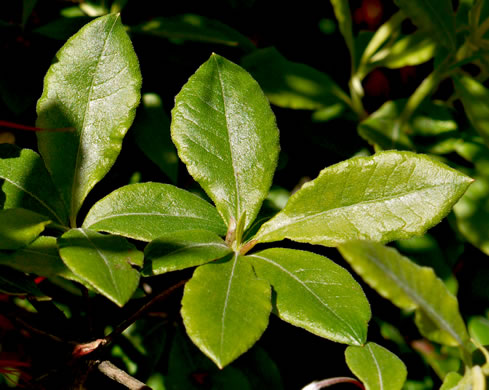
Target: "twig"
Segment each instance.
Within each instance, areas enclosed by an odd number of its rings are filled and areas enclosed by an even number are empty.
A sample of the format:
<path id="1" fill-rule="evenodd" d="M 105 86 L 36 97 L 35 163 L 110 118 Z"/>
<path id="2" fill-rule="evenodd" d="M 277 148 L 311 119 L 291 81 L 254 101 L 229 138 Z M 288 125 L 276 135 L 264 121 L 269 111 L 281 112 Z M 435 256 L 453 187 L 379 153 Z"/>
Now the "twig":
<path id="1" fill-rule="evenodd" d="M 151 390 L 151 388 L 125 372 L 114 365 L 108 361 L 103 361 L 98 364 L 97 369 L 103 374 L 109 378 L 124 386 L 130 390 Z"/>
<path id="2" fill-rule="evenodd" d="M 353 378 L 347 377 L 334 377 L 336 378 L 331 378 L 316 382 L 311 383 L 302 389 L 303 390 L 319 390 L 336 384 L 343 383 L 350 383 L 354 384 L 360 388 L 361 389 L 365 390 L 365 388 L 362 383 L 357 380 Z"/>

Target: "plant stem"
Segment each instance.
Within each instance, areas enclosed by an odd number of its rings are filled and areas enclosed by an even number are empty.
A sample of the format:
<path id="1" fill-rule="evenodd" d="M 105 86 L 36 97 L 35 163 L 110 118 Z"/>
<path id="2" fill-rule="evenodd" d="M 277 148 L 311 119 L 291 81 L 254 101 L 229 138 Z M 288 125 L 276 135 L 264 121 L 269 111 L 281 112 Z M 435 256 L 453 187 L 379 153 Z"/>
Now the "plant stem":
<path id="1" fill-rule="evenodd" d="M 347 377 L 337 377 L 335 378 L 331 378 L 323 380 L 318 382 L 314 382 L 303 388 L 302 390 L 319 390 L 336 384 L 343 383 L 350 383 L 354 384 L 361 389 L 365 390 L 365 388 L 362 383 L 357 380 L 353 378 Z"/>

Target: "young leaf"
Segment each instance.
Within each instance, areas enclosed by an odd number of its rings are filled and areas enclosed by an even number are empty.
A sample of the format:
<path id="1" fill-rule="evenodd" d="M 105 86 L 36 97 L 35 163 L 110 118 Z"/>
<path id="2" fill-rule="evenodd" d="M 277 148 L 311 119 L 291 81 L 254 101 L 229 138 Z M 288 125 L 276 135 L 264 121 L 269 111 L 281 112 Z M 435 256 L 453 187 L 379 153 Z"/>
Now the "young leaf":
<path id="1" fill-rule="evenodd" d="M 46 128 L 74 128 L 72 132 L 56 133 L 38 132 L 39 150 L 69 210 L 71 225 L 75 226 L 76 215 L 85 197 L 95 184 L 103 178 L 115 161 L 121 148 L 122 140 L 133 120 L 140 97 L 141 79 L 137 57 L 118 15 L 111 14 L 99 18 L 85 26 L 60 49 L 44 80 L 44 90 L 37 106 L 38 118 L 36 126 Z"/>
<path id="2" fill-rule="evenodd" d="M 466 113 L 470 121 L 476 130 L 484 139 L 487 145 L 489 145 L 489 124 L 487 120 L 489 113 L 489 90 L 483 85 L 471 77 L 466 75 L 453 78 L 456 90 L 460 97 Z"/>
<path id="3" fill-rule="evenodd" d="M 444 379 L 442 386 L 441 385 L 440 390 L 454 390 L 459 389 L 457 390 L 461 390 L 463 389 L 457 386 L 460 381 L 461 381 L 462 377 L 459 373 L 453 372 L 449 372 Z"/>
<path id="4" fill-rule="evenodd" d="M 133 132 L 136 143 L 139 147 L 170 179 L 173 183 L 177 183 L 178 163 L 178 158 L 176 150 L 171 140 L 170 133 L 170 120 L 163 109 L 161 99 L 157 94 L 151 93 L 147 93 L 142 96 L 143 107 L 139 108 L 138 115 L 130 132 Z"/>
<path id="5" fill-rule="evenodd" d="M 276 293 L 276 312 L 280 318 L 294 325 L 304 328 L 310 332 L 337 342 L 349 344 L 360 345 L 364 343 L 367 335 L 367 325 L 371 315 L 369 304 L 361 288 L 347 271 L 330 260 L 324 257 L 310 252 L 283 248 L 272 248 L 247 256 L 251 260 L 258 277 L 268 280 Z"/>
<path id="6" fill-rule="evenodd" d="M 436 40 L 437 43 L 453 51 L 456 45 L 455 38 L 455 18 L 451 0 L 395 0 L 394 2 L 411 18 L 414 24 Z"/>
<path id="7" fill-rule="evenodd" d="M 353 158 L 324 169 L 316 179 L 307 183 L 292 196 L 284 209 L 261 227 L 254 239 L 260 242 L 278 241 L 287 238 L 297 241 L 333 246 L 354 239 L 367 239 L 384 242 L 420 234 L 440 221 L 450 210 L 453 205 L 463 194 L 472 180 L 463 174 L 423 155 L 406 152 L 389 151 L 380 153 L 373 156 Z"/>
<path id="8" fill-rule="evenodd" d="M 197 268 L 191 280 L 186 284 L 182 301 L 182 316 L 188 334 L 195 344 L 212 360 L 221 368 L 227 365 L 249 349 L 260 337 L 268 325 L 268 319 L 271 309 L 271 290 L 269 285 L 266 281 L 257 279 L 247 259 L 242 256 L 236 254 L 225 262 L 207 264 Z"/>
<path id="9" fill-rule="evenodd" d="M 348 97 L 334 81 L 326 74 L 304 64 L 289 61 L 274 48 L 270 47 L 256 51 L 245 57 L 242 62 L 242 66 L 249 71 L 258 82 L 272 104 L 286 108 L 314 110 L 332 106 L 341 102 L 349 101 Z"/>
<path id="10" fill-rule="evenodd" d="M 355 44 L 353 36 L 352 27 L 352 22 L 351 13 L 348 1 L 340 0 L 330 0 L 331 4 L 332 4 L 335 15 L 338 22 L 339 28 L 348 48 L 351 58 L 352 63 L 355 64 L 356 63 L 355 54 Z"/>
<path id="11" fill-rule="evenodd" d="M 84 228 L 117 234 L 144 241 L 150 241 L 170 232 L 199 229 L 211 231 L 222 236 L 226 233 L 226 228 L 221 218 L 214 207 L 206 201 L 196 195 L 168 184 L 154 183 L 136 183 L 119 188 L 96 203 L 89 211 L 83 223 Z"/>
<path id="12" fill-rule="evenodd" d="M 143 271 L 144 276 L 156 275 L 168 272 L 187 268 L 204 264 L 223 257 L 232 251 L 219 236 L 212 232 L 203 230 L 189 230 L 169 233 L 159 237 L 150 243 L 145 249 L 145 260 L 147 263 Z"/>
<path id="13" fill-rule="evenodd" d="M 459 312 L 457 299 L 449 292 L 441 280 L 436 276 L 431 268 L 418 266 L 402 255 L 393 248 L 389 248 L 377 243 L 365 241 L 353 241 L 339 246 L 340 252 L 358 274 L 373 288 L 380 294 L 401 308 L 409 310 L 417 309 L 417 324 L 421 325 L 420 330 L 425 336 L 437 342 L 449 345 L 456 345 L 466 348 L 468 344 L 468 334 L 463 320 Z"/>
<path id="14" fill-rule="evenodd" d="M 373 342 L 369 342 L 364 346 L 349 346 L 345 352 L 346 362 L 348 366 L 352 371 L 363 383 L 367 390 L 381 390 L 385 389 L 394 390 L 400 390 L 406 380 L 407 372 L 405 365 L 398 357 L 383 347 Z"/>
<path id="15" fill-rule="evenodd" d="M 139 272 L 133 266 L 142 266 L 143 260 L 143 253 L 139 251 L 122 237 L 104 235 L 85 229 L 73 229 L 64 234 L 58 239 L 59 253 L 64 262 L 72 272 L 93 287 L 97 291 L 118 305 L 123 306 L 131 297 L 138 286 L 139 278 Z"/>
<path id="16" fill-rule="evenodd" d="M 0 210 L 0 250 L 15 250 L 26 246 L 39 236 L 39 235 L 51 221 L 46 217 L 26 209 L 15 208 L 13 209 Z"/>
<path id="17" fill-rule="evenodd" d="M 185 162 L 190 173 L 202 186 L 213 201 L 228 226 L 233 226 L 245 215 L 245 229 L 253 222 L 264 199 L 268 193 L 277 161 L 279 148 L 278 141 L 278 131 L 273 113 L 266 98 L 255 80 L 239 66 L 213 53 L 207 62 L 203 64 L 184 86 L 176 98 L 171 131 L 181 159 Z"/>
<path id="18" fill-rule="evenodd" d="M 44 215 L 48 216 L 58 223 L 66 225 L 67 219 L 66 211 L 58 193 L 39 155 L 33 151 L 28 149 L 20 149 L 13 145 L 3 144 L 0 147 L 0 184 L 3 182 L 1 189 L 5 196 L 4 203 L 0 194 L 0 208 L 22 208 L 29 209 Z"/>

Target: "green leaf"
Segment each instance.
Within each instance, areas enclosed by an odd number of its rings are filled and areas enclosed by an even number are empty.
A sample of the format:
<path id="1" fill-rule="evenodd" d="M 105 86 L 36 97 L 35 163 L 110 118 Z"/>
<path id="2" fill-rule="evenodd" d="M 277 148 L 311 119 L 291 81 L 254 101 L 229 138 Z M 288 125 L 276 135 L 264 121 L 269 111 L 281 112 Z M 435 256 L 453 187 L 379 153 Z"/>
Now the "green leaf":
<path id="1" fill-rule="evenodd" d="M 441 390 L 453 390 L 457 389 L 457 385 L 463 377 L 458 373 L 454 372 L 450 372 L 452 373 L 447 374 L 440 389 Z M 458 389 L 462 390 L 461 388 Z"/>
<path id="2" fill-rule="evenodd" d="M 421 234 L 429 228 L 439 222 L 450 210 L 453 205 L 462 195 L 472 180 L 463 174 L 423 155 L 406 152 L 389 151 L 366 157 L 353 158 L 324 169 L 316 179 L 307 183 L 292 196 L 284 209 L 261 227 L 255 238 L 258 242 L 270 242 L 287 238 L 297 241 L 333 246 L 354 239 L 366 239 L 385 242 Z"/>
<path id="3" fill-rule="evenodd" d="M 23 247 L 34 241 L 45 228 L 51 221 L 46 217 L 26 209 L 14 208 L 14 209 L 0 210 L 0 249 L 5 250 L 15 250 Z"/>
<path id="4" fill-rule="evenodd" d="M 61 276 L 68 279 L 77 280 L 77 279 L 66 266 L 59 255 L 55 237 L 40 236 L 29 245 L 25 247 L 12 252 L 0 252 L 0 264 L 8 266 L 21 272 L 34 274 L 47 277 Z"/>
<path id="5" fill-rule="evenodd" d="M 216 20 L 210 19 L 200 15 L 192 14 L 184 14 L 175 16 L 170 18 L 158 17 L 153 18 L 149 21 L 130 28 L 130 33 L 146 34 L 169 39 L 175 42 L 186 41 L 193 41 L 230 46 L 238 46 L 247 51 L 251 51 L 255 49 L 254 44 L 247 38 L 237 31 L 226 25 Z"/>
<path id="6" fill-rule="evenodd" d="M 64 234 L 58 239 L 59 253 L 64 262 L 72 272 L 90 285 L 97 291 L 121 307 L 129 300 L 138 286 L 139 278 L 139 272 L 132 266 L 142 266 L 143 260 L 143 253 L 139 251 L 125 239 L 121 237 L 104 235 L 85 229 L 73 229 Z"/>
<path id="7" fill-rule="evenodd" d="M 470 121 L 476 130 L 484 139 L 487 145 L 489 145 L 489 123 L 487 119 L 489 115 L 489 105 L 488 101 L 489 97 L 489 90 L 480 83 L 471 77 L 466 75 L 462 75 L 453 78 L 456 90 L 460 97 L 466 113 Z"/>
<path id="8" fill-rule="evenodd" d="M 380 294 L 402 309 L 412 310 L 416 309 L 417 323 L 425 337 L 437 342 L 449 345 L 457 345 L 467 349 L 468 341 L 468 334 L 463 320 L 459 312 L 457 299 L 449 292 L 441 280 L 436 276 L 431 268 L 418 266 L 402 255 L 393 248 L 389 248 L 377 243 L 365 241 L 353 241 L 339 246 L 340 252 L 358 274 L 373 288 Z"/>
<path id="9" fill-rule="evenodd" d="M 32 12 L 36 5 L 37 1 L 38 0 L 23 0 L 22 14 L 22 18 L 21 25 L 24 26 L 27 22 L 32 13 Z"/>
<path id="10" fill-rule="evenodd" d="M 221 368 L 227 365 L 249 349 L 260 337 L 268 325 L 268 319 L 271 309 L 271 290 L 269 285 L 266 281 L 257 279 L 249 262 L 242 256 L 236 255 L 224 262 L 207 264 L 197 268 L 191 280 L 186 284 L 182 301 L 182 315 L 187 332 L 194 343 L 211 359 Z"/>
<path id="11" fill-rule="evenodd" d="M 355 44 L 353 36 L 352 27 L 352 22 L 351 13 L 348 1 L 340 0 L 330 0 L 339 26 L 340 31 L 345 41 L 349 51 L 351 58 L 353 64 L 356 63 L 355 56 Z"/>
<path id="12" fill-rule="evenodd" d="M 345 352 L 346 362 L 348 366 L 352 371 L 363 383 L 367 390 L 381 390 L 385 389 L 394 390 L 401 390 L 408 374 L 405 365 L 398 357 L 388 350 L 372 341 L 363 346 L 349 346 Z"/>
<path id="13" fill-rule="evenodd" d="M 0 147 L 0 182 L 1 186 L 0 199 L 0 208 L 22 208 L 29 209 L 44 215 L 48 216 L 58 223 L 63 224 L 67 223 L 67 215 L 62 201 L 39 155 L 33 151 L 28 149 L 20 149 L 13 145 L 3 144 Z"/>
<path id="14" fill-rule="evenodd" d="M 144 106 L 139 109 L 136 119 L 132 128 L 136 143 L 143 152 L 170 178 L 173 183 L 177 183 L 178 165 L 178 158 L 176 150 L 171 140 L 170 131 L 170 120 L 163 109 L 161 99 L 157 94 L 151 93 L 145 93 L 142 100 Z"/>
<path id="15" fill-rule="evenodd" d="M 343 103 L 349 99 L 336 83 L 326 74 L 304 64 L 289 61 L 278 52 L 273 46 L 253 52 L 242 60 L 243 67 L 249 71 L 258 82 L 272 104 L 285 108 L 314 110 L 332 106 L 339 103 Z"/>
<path id="16" fill-rule="evenodd" d="M 143 272 L 144 276 L 156 275 L 168 272 L 187 268 L 204 264 L 223 257 L 232 251 L 219 236 L 212 232 L 203 230 L 189 230 L 169 233 L 159 237 L 150 243 L 145 249 L 145 260 L 147 263 Z"/>
<path id="17" fill-rule="evenodd" d="M 471 338 L 475 339 L 480 345 L 489 345 L 489 319 L 485 317 L 479 316 L 474 316 L 469 319 L 468 324 L 468 328 Z"/>
<path id="18" fill-rule="evenodd" d="M 154 183 L 149 182 L 127 185 L 116 190 L 99 201 L 90 209 L 83 224 L 84 228 L 117 234 L 144 241 L 150 241 L 170 232 L 199 229 L 211 231 L 219 235 L 225 235 L 226 229 L 221 218 L 214 207 L 206 201 L 196 195 L 168 184 Z"/>
<path id="19" fill-rule="evenodd" d="M 181 158 L 187 166 L 190 173 L 201 185 L 216 205 L 219 212 L 229 227 L 236 225 L 245 215 L 245 228 L 249 227 L 255 218 L 269 190 L 277 163 L 279 149 L 278 140 L 278 131 L 273 113 L 266 98 L 255 80 L 239 66 L 213 53 L 209 60 L 200 67 L 184 86 L 175 99 L 176 103 L 172 112 L 173 118 L 171 129 L 173 139 Z"/>
<path id="20" fill-rule="evenodd" d="M 44 128 L 73 128 L 72 132 L 38 132 L 39 150 L 69 210 L 71 225 L 75 226 L 76 215 L 84 199 L 94 185 L 104 177 L 115 161 L 121 148 L 123 137 L 132 123 L 140 97 L 141 79 L 137 57 L 118 15 L 112 14 L 101 17 L 86 25 L 60 49 L 44 80 L 44 90 L 37 106 L 38 117 L 37 126 Z"/>
<path id="21" fill-rule="evenodd" d="M 455 15 L 452 6 L 451 0 L 393 0 L 412 20 L 414 24 L 434 39 L 439 44 L 451 50 L 455 50 L 456 45 L 455 38 Z"/>
<path id="22" fill-rule="evenodd" d="M 324 257 L 310 252 L 283 248 L 272 248 L 247 256 L 251 260 L 258 277 L 268 280 L 276 293 L 275 304 L 277 313 L 280 318 L 292 324 L 303 328 L 314 334 L 342 343 L 358 345 L 365 343 L 367 332 L 367 325 L 371 315 L 369 304 L 361 288 L 347 271 L 330 260 Z"/>

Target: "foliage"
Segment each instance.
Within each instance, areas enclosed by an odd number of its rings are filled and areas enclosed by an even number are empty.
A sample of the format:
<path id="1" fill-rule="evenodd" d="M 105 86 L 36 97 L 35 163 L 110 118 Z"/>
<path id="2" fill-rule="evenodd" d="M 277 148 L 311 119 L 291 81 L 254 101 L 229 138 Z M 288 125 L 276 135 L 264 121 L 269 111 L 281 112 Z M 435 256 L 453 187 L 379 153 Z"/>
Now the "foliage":
<path id="1" fill-rule="evenodd" d="M 489 144 L 487 91 L 489 5 L 483 0 L 393 1 L 364 0 L 357 9 L 352 2 L 331 0 L 327 13 L 338 27 L 334 37 L 347 56 L 341 75 L 323 72 L 283 49 L 254 42 L 238 27 L 197 12 L 155 16 L 133 1 L 113 0 L 59 7 L 60 17 L 35 28 L 33 20 L 44 5 L 24 0 L 18 27 L 43 42 L 56 42 L 57 49 L 37 99 L 35 127 L 17 123 L 33 112 L 32 92 L 16 98 L 5 74 L 0 84 L 4 125 L 13 129 L 0 147 L 0 284 L 6 316 L 0 314 L 0 329 L 24 344 L 26 335 L 38 338 L 40 349 L 52 348 L 57 358 L 46 362 L 33 350 L 17 359 L 0 359 L 5 385 L 28 385 L 34 388 L 101 388 L 102 360 L 112 360 L 122 366 L 121 381 L 142 380 L 156 389 L 201 388 L 320 388 L 338 383 L 352 383 L 367 389 L 485 389 L 489 374 L 487 288 L 488 267 L 479 265 L 488 253 L 487 214 Z M 290 347 L 294 336 L 309 337 L 329 355 L 346 344 L 345 361 L 324 364 L 312 375 L 333 376 L 318 383 L 307 372 L 292 384 L 285 361 L 297 370 L 302 356 Z M 408 95 L 374 98 L 387 93 L 384 72 L 423 72 Z M 162 69 L 179 59 L 172 72 L 153 69 L 156 53 L 167 50 Z M 261 2 L 229 1 L 228 8 L 257 11 Z M 362 18 L 370 28 L 374 9 L 388 13 L 370 32 L 362 30 Z M 0 353 L 22 353 L 5 342 Z M 282 357 L 274 351 L 283 344 L 290 349 Z M 348 367 L 357 379 L 342 376 Z M 281 320 L 300 328 L 282 327 Z M 0 24 L 5 32 L 16 26 Z M 179 66 L 189 59 L 192 66 Z"/>

